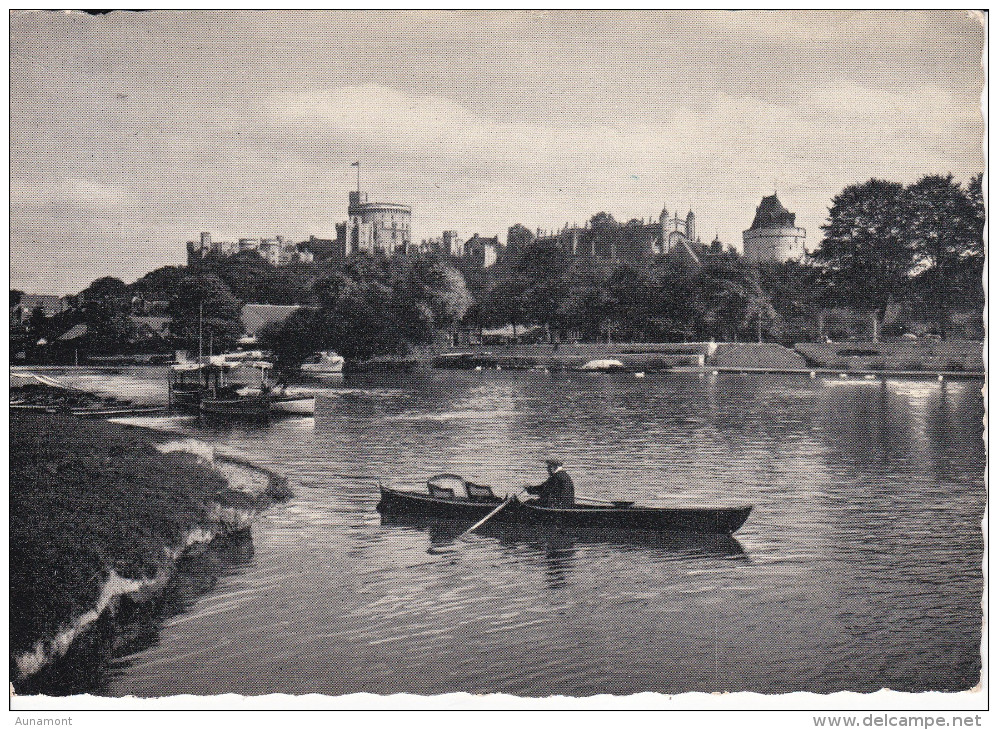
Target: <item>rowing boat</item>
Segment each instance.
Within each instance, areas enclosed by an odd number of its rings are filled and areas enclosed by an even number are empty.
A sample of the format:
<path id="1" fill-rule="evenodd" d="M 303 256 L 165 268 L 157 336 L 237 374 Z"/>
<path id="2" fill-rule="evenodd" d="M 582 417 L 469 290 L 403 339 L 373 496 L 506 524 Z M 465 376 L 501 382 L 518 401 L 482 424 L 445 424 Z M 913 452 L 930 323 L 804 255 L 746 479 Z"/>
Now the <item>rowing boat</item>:
<path id="1" fill-rule="evenodd" d="M 622 502 L 604 505 L 577 503 L 574 508 L 552 508 L 514 498 L 489 521 L 498 524 L 514 524 L 563 529 L 626 530 L 641 530 L 730 535 L 739 529 L 747 519 L 752 508 L 748 506 L 732 507 L 644 507 Z M 389 489 L 381 486 L 381 499 L 376 507 L 383 517 L 425 520 L 430 519 L 465 522 L 471 524 L 483 518 L 505 501 L 492 493 L 488 487 L 468 483 L 467 494 L 459 494 L 454 487 L 439 487 L 441 477 L 446 477 L 453 483 L 457 475 L 442 475 L 429 481 L 429 494 Z"/>

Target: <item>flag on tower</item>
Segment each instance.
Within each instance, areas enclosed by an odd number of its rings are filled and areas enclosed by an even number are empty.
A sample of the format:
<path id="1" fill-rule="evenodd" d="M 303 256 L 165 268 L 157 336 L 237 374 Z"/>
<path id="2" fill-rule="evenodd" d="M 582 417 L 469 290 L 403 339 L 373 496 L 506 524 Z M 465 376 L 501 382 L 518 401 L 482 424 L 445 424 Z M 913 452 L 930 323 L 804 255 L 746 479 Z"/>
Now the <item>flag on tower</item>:
<path id="1" fill-rule="evenodd" d="M 357 161 L 350 164 L 352 165 L 349 166 L 354 166 L 359 167 L 360 163 L 361 162 Z"/>

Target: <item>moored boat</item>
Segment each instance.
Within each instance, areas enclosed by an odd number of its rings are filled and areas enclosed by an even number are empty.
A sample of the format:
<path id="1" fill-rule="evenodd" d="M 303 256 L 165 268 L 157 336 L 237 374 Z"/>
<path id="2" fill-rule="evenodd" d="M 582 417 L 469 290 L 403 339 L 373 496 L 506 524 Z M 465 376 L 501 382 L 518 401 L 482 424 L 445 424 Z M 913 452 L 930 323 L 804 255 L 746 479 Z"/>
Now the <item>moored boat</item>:
<path id="1" fill-rule="evenodd" d="M 307 376 L 320 379 L 332 377 L 335 378 L 342 376 L 345 362 L 343 357 L 334 352 L 328 351 L 322 351 L 315 354 L 305 361 L 300 367 L 301 374 Z"/>
<path id="2" fill-rule="evenodd" d="M 267 421 L 273 415 L 310 415 L 315 413 L 315 396 L 309 393 L 279 389 L 275 390 L 254 388 L 256 389 L 242 389 L 224 394 L 212 393 L 207 394 L 201 399 L 199 409 L 202 416 L 207 420 L 236 420 Z"/>
<path id="3" fill-rule="evenodd" d="M 310 394 L 289 392 L 285 391 L 284 393 L 270 396 L 270 407 L 272 412 L 301 415 L 310 415 L 315 413 L 315 396 Z"/>
<path id="4" fill-rule="evenodd" d="M 199 408 L 202 418 L 210 422 L 214 422 L 226 420 L 263 421 L 269 420 L 271 409 L 270 399 L 264 395 L 235 395 L 227 397 L 208 395 L 201 399 Z"/>
<path id="5" fill-rule="evenodd" d="M 604 505 L 586 504 L 581 500 L 571 509 L 543 507 L 515 497 L 489 520 L 497 524 L 516 524 L 563 529 L 630 530 L 646 530 L 730 535 L 742 526 L 751 512 L 751 506 L 729 507 L 695 507 L 685 508 L 636 506 L 628 502 L 617 502 Z M 485 517 L 505 501 L 488 487 L 466 482 L 456 475 L 441 475 L 428 482 L 428 493 L 407 492 L 381 487 L 381 498 L 376 509 L 385 517 L 466 521 L 471 524 Z M 465 494 L 460 493 L 463 482 Z"/>
<path id="6" fill-rule="evenodd" d="M 186 412 L 197 413 L 203 398 L 213 392 L 217 394 L 234 394 L 236 389 L 228 384 L 228 368 L 208 362 L 180 362 L 170 368 L 168 379 L 168 400 L 170 408 Z"/>

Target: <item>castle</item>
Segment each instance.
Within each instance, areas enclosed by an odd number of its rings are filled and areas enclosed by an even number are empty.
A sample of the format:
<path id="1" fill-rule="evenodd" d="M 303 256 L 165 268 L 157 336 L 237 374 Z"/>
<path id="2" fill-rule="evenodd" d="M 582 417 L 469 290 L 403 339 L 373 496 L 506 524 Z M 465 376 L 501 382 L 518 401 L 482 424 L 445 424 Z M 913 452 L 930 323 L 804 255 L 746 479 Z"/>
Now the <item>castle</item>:
<path id="1" fill-rule="evenodd" d="M 412 253 L 437 253 L 457 259 L 464 259 L 476 264 L 481 268 L 487 268 L 493 265 L 497 260 L 501 246 L 497 237 L 482 237 L 477 233 L 465 242 L 455 230 L 444 231 L 441 237 L 425 239 L 417 246 L 413 247 Z"/>
<path id="2" fill-rule="evenodd" d="M 598 213 L 584 226 L 566 224 L 562 230 L 551 232 L 538 229 L 536 235 L 521 226 L 515 226 L 509 230 L 507 245 L 513 248 L 522 247 L 533 240 L 553 245 L 574 256 L 601 258 L 617 261 L 633 261 L 656 256 L 671 256 L 697 266 L 708 256 L 723 252 L 723 248 L 717 238 L 710 246 L 705 246 L 697 235 L 695 214 L 691 210 L 682 218 L 677 210 L 672 216 L 664 207 L 657 219 L 634 219 L 624 224 L 619 223 L 606 213 Z"/>
<path id="3" fill-rule="evenodd" d="M 202 232 L 198 241 L 188 241 L 186 245 L 188 266 L 211 255 L 218 257 L 229 257 L 245 251 L 255 252 L 274 266 L 282 266 L 292 263 L 310 263 L 314 260 L 313 253 L 297 244 L 286 240 L 281 236 L 270 238 L 242 238 L 235 241 L 219 241 L 213 240 L 210 232 Z"/>

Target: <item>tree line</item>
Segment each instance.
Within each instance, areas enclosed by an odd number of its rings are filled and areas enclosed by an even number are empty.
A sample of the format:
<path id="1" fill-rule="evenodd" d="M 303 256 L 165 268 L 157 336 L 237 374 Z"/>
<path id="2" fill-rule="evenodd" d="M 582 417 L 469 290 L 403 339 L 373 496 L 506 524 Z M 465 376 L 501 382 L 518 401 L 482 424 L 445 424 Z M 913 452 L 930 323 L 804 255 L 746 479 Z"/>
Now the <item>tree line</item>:
<path id="1" fill-rule="evenodd" d="M 790 344 L 839 334 L 828 311 L 844 310 L 870 317 L 873 337 L 897 335 L 916 322 L 947 338 L 954 312 L 983 313 L 984 205 L 980 174 L 963 186 L 950 176 L 929 175 L 909 186 L 877 179 L 849 186 L 834 197 L 818 248 L 803 261 L 754 265 L 732 253 L 714 253 L 696 267 L 667 256 L 636 258 L 625 263 L 604 258 L 574 257 L 547 239 L 536 239 L 522 226 L 513 226 L 497 262 L 486 270 L 438 254 L 384 258 L 358 254 L 348 259 L 275 267 L 250 251 L 226 258 L 208 257 L 189 266 L 163 266 L 129 285 L 110 277 L 100 278 L 73 299 L 71 309 L 48 319 L 33 312 L 27 323 L 11 329 L 12 347 L 59 335 L 77 323 L 87 325 L 86 348 L 93 353 L 160 351 L 181 346 L 197 352 L 199 342 L 217 352 L 231 348 L 242 332 L 239 315 L 243 302 L 304 305 L 282 324 L 266 327 L 260 339 L 287 363 L 296 363 L 315 350 L 332 349 L 351 359 L 401 354 L 411 347 L 428 344 L 442 331 L 539 327 L 545 340 L 624 341 L 770 340 Z M 166 334 L 151 332 L 135 314 L 158 315 L 170 319 Z M 608 214 L 597 214 L 592 227 L 602 230 L 620 226 Z"/>

